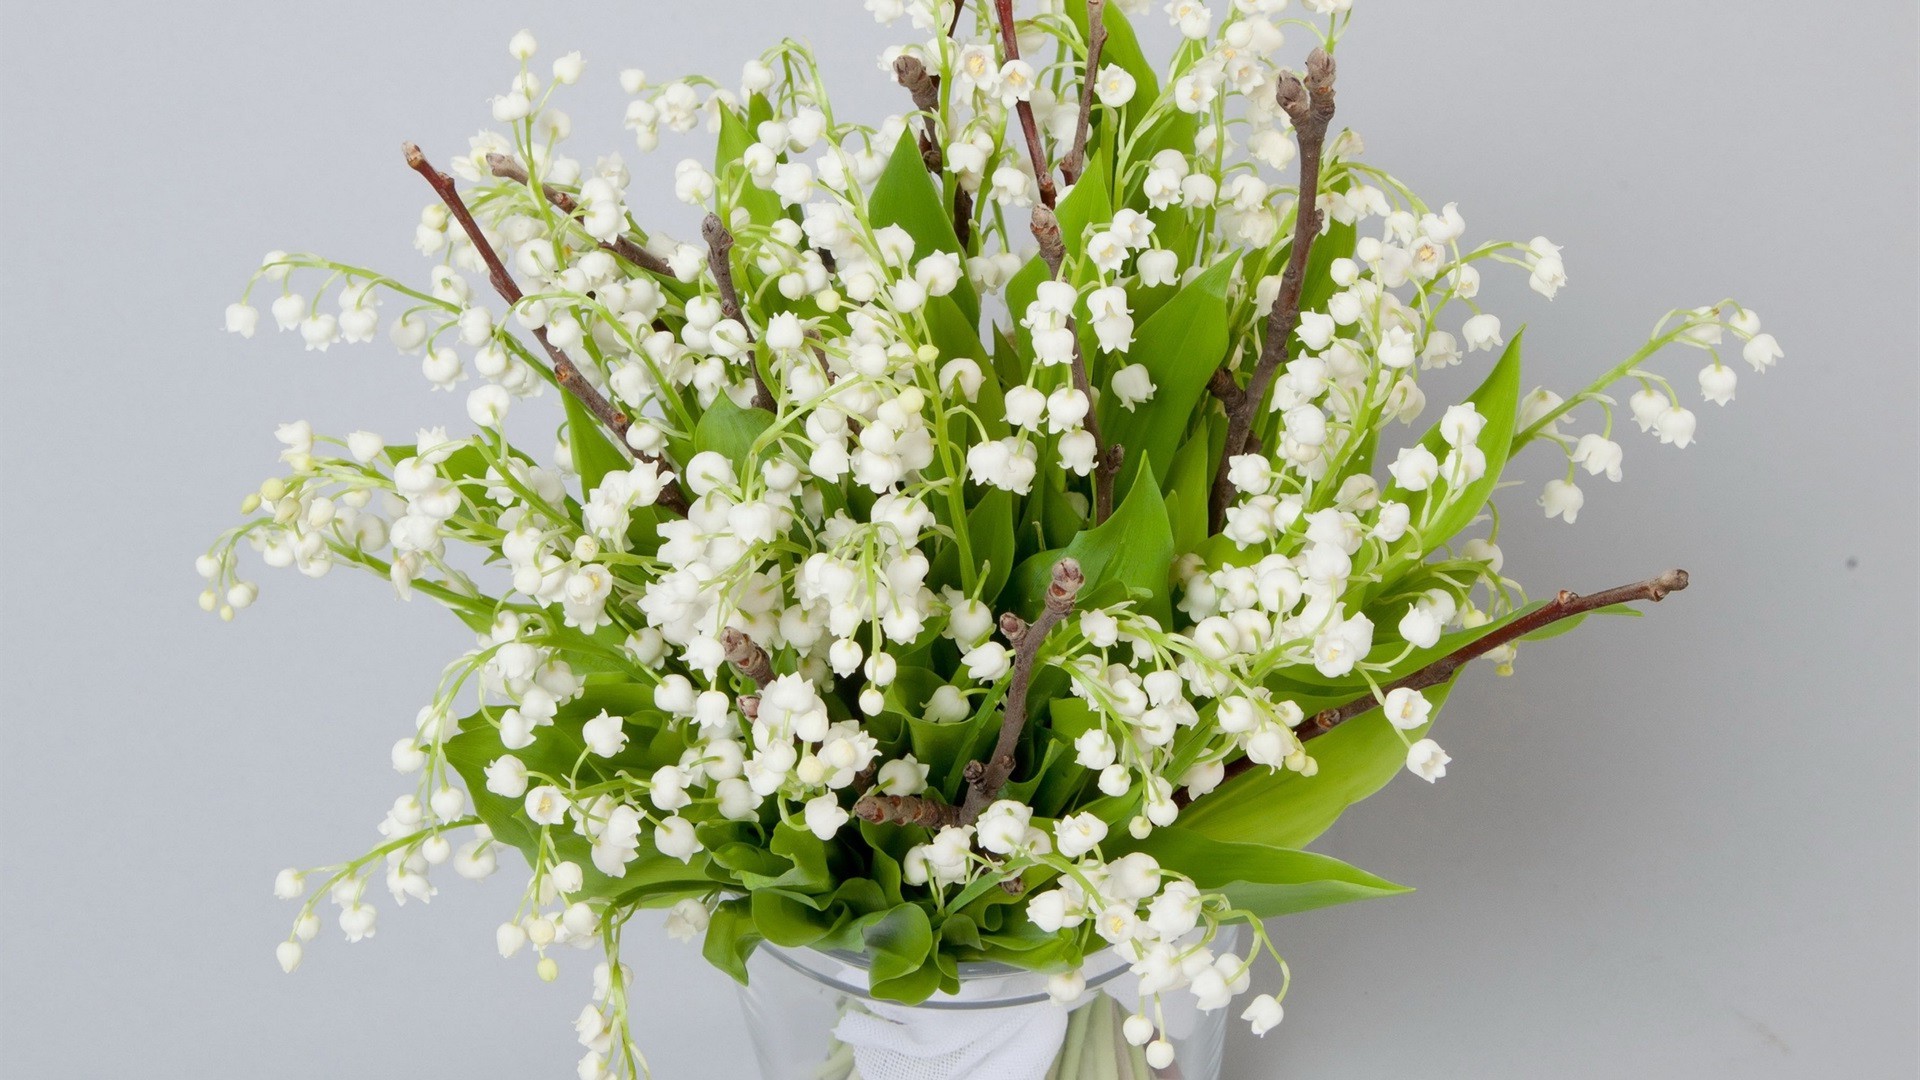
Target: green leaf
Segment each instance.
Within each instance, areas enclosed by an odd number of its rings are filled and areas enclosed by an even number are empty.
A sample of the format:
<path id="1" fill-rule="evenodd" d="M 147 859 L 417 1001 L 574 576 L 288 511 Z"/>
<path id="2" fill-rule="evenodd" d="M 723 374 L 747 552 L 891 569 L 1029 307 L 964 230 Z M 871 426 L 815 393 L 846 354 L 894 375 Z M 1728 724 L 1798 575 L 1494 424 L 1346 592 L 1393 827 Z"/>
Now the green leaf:
<path id="1" fill-rule="evenodd" d="M 732 204 L 746 209 L 751 220 L 758 225 L 768 225 L 784 216 L 784 211 L 776 194 L 755 184 L 742 163 L 745 150 L 756 141 L 756 135 L 736 110 L 721 104 L 720 109 L 720 129 L 716 150 L 715 175 L 721 179 L 720 190 L 730 195 L 737 187 L 738 193 Z M 749 105 L 750 111 L 757 113 L 767 108 L 761 96 L 756 94 Z"/>
<path id="2" fill-rule="evenodd" d="M 1420 522 L 1435 498 L 1444 500 L 1434 519 L 1420 535 L 1419 551 L 1410 547 L 1396 558 L 1400 563 L 1415 562 L 1447 542 L 1478 516 L 1494 491 L 1509 454 L 1518 408 L 1522 331 L 1516 333 L 1485 382 L 1467 399 L 1487 421 L 1477 444 L 1486 456 L 1486 471 L 1480 479 L 1458 490 L 1442 483 L 1418 493 L 1406 491 L 1397 482 L 1389 485 L 1381 498 L 1408 503 L 1414 522 Z M 1419 443 L 1444 462 L 1448 449 L 1437 422 Z M 1392 581 L 1397 575 L 1387 571 L 1382 579 Z"/>
<path id="3" fill-rule="evenodd" d="M 1199 430 L 1182 445 L 1175 458 L 1165 486 L 1168 518 L 1172 527 L 1176 555 L 1198 550 L 1207 538 L 1209 503 L 1212 479 L 1210 444 L 1212 423 L 1209 417 L 1202 420 Z"/>
<path id="4" fill-rule="evenodd" d="M 1302 283 L 1300 311 L 1323 311 L 1337 287 L 1331 276 L 1331 265 L 1337 258 L 1352 257 L 1355 248 L 1357 228 L 1355 224 L 1334 221 L 1312 243 Z M 1271 273 L 1277 273 L 1290 253 L 1291 244 L 1279 248 Z"/>
<path id="5" fill-rule="evenodd" d="M 750 893 L 750 907 L 755 927 L 768 942 L 781 947 L 800 948 L 812 946 L 834 930 L 838 919 L 834 912 L 820 909 L 780 889 L 760 888 Z"/>
<path id="6" fill-rule="evenodd" d="M 1175 554 L 1172 529 L 1151 462 L 1142 454 L 1139 470 L 1126 496 L 1105 523 L 1079 533 L 1065 548 L 1040 552 L 1022 563 L 1009 586 L 1014 610 L 1029 620 L 1037 615 L 1055 563 L 1068 556 L 1078 560 L 1086 581 L 1079 596 L 1082 607 L 1103 606 L 1133 597 L 1141 600 L 1141 610 L 1167 625 L 1171 623 L 1171 606 L 1168 579 Z"/>
<path id="7" fill-rule="evenodd" d="M 809 830 L 781 821 L 775 826 L 768 848 L 773 854 L 783 857 L 789 865 L 787 869 L 770 879 L 743 872 L 740 876 L 743 883 L 751 888 L 783 888 L 800 894 L 817 895 L 827 892 L 834 884 L 834 876 L 829 868 L 826 844 Z"/>
<path id="8" fill-rule="evenodd" d="M 1337 727 L 1306 744 L 1319 766 L 1315 776 L 1255 768 L 1195 801 L 1180 817 L 1180 827 L 1218 842 L 1255 842 L 1300 849 L 1318 837 L 1352 805 L 1375 794 L 1405 768 L 1406 745 L 1382 712 L 1376 708 Z M 1449 683 L 1424 690 L 1436 718 L 1453 685 Z M 1419 738 L 1423 729 L 1407 733 L 1409 738 Z"/>
<path id="9" fill-rule="evenodd" d="M 638 710 L 651 708 L 651 692 L 625 681 L 592 675 L 581 697 L 562 705 L 550 726 L 541 726 L 533 745 L 511 751 L 529 769 L 554 776 L 570 775 L 586 753 L 586 742 L 580 738 L 580 725 L 603 710 L 628 718 L 628 749 L 612 759 L 591 759 L 580 768 L 583 782 L 595 782 L 604 770 L 621 769 L 643 774 L 677 760 L 685 746 L 679 733 L 667 731 L 656 716 Z M 588 841 L 568 828 L 548 828 L 547 836 L 562 858 L 579 864 L 585 877 L 579 898 L 635 901 L 690 892 L 710 892 L 716 882 L 706 850 L 686 863 L 659 853 L 649 838 L 642 839 L 638 856 L 617 879 L 595 869 Z M 519 850 L 531 866 L 540 856 L 540 830 L 528 822 L 520 799 L 501 798 L 486 788 L 486 767 L 510 751 L 499 741 L 499 730 L 478 712 L 460 722 L 461 732 L 445 743 L 446 758 L 465 783 L 476 812 L 501 843 Z M 636 703 L 642 693 L 650 705 Z"/>
<path id="10" fill-rule="evenodd" d="M 1011 323 L 1010 335 L 1015 347 L 1011 352 L 996 358 L 996 367 L 1004 384 L 1010 386 L 1025 383 L 1032 353 L 1031 332 L 1022 323 L 1029 306 L 1036 298 L 1039 284 L 1050 279 L 1050 271 L 1040 256 L 1036 255 L 1009 279 L 1004 291 L 1008 315 Z"/>
<path id="11" fill-rule="evenodd" d="M 1058 201 L 1057 216 L 1068 260 L 1076 258 L 1084 248 L 1087 235 L 1095 228 L 1111 221 L 1113 210 L 1111 193 L 1104 156 L 1094 156 L 1089 162 L 1086 170 L 1065 197 Z"/>
<path id="12" fill-rule="evenodd" d="M 1180 825 L 1156 830 L 1135 847 L 1151 855 L 1165 868 L 1188 875 L 1202 891 L 1223 893 L 1237 907 L 1264 918 L 1301 912 L 1355 901 L 1399 894 L 1410 890 L 1328 856 L 1261 843 L 1234 843 L 1213 839 Z"/>
<path id="13" fill-rule="evenodd" d="M 875 228 L 897 225 L 914 238 L 916 259 L 938 250 L 952 253 L 964 261 L 966 255 L 955 234 L 950 212 L 921 157 L 913 126 L 907 124 L 869 199 L 870 220 Z M 952 295 L 970 324 L 978 325 L 979 297 L 964 272 Z"/>
<path id="14" fill-rule="evenodd" d="M 1226 293 L 1237 255 L 1230 255 L 1194 279 L 1137 329 L 1131 349 L 1125 355 L 1126 362 L 1146 365 L 1156 389 L 1152 399 L 1127 412 L 1113 393 L 1103 394 L 1098 407 L 1098 421 L 1104 438 L 1127 448 L 1118 483 L 1125 491 L 1143 460 L 1171 463 L 1205 392 L 1207 383 L 1225 358 L 1228 340 Z"/>
<path id="15" fill-rule="evenodd" d="M 871 993 L 878 997 L 914 1005 L 931 995 L 938 983 L 938 966 L 931 961 L 936 940 L 926 911 L 915 904 L 902 904 L 891 909 L 864 929 L 863 937 L 870 960 L 869 976 Z"/>
<path id="16" fill-rule="evenodd" d="M 956 301 L 957 293 L 928 299 L 924 312 L 933 344 L 940 350 L 943 360 L 964 357 L 976 360 L 984 379 L 971 410 L 985 427 L 989 438 L 1001 438 L 1008 433 L 999 374 L 977 332 L 977 319 L 965 313 Z M 957 417 L 952 423 L 952 429 L 962 444 L 970 444 L 978 438 L 977 433 Z"/>
<path id="17" fill-rule="evenodd" d="M 1015 551 L 1012 494 L 1004 489 L 988 488 L 981 492 L 976 503 L 968 509 L 966 525 L 969 541 L 969 553 L 980 583 L 977 595 L 992 603 L 1011 576 Z M 933 563 L 930 580 L 933 585 L 960 586 L 963 580 L 959 543 L 947 542 L 940 550 Z"/>
<path id="18" fill-rule="evenodd" d="M 632 464 L 628 457 L 604 435 L 597 420 L 573 394 L 562 393 L 568 429 L 568 441 L 574 470 L 581 479 L 583 497 L 598 487 L 607 473 L 626 469 Z"/>
<path id="19" fill-rule="evenodd" d="M 755 441 L 776 420 L 773 414 L 758 408 L 741 408 L 726 393 L 720 393 L 698 421 L 693 436 L 694 453 L 712 451 L 720 454 L 733 464 L 737 472 L 750 472 L 749 453 Z"/>
<path id="20" fill-rule="evenodd" d="M 748 898 L 742 897 L 721 902 L 711 914 L 702 952 L 705 959 L 743 985 L 748 984 L 747 960 L 762 938 L 755 926 Z"/>

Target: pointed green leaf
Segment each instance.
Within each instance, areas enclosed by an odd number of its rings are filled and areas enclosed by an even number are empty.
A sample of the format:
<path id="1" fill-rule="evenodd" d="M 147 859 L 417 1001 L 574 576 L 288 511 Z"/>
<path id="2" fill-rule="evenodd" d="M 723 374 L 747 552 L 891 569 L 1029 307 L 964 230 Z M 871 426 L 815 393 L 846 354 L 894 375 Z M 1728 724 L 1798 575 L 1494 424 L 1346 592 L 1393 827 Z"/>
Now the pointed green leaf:
<path id="1" fill-rule="evenodd" d="M 748 982 L 747 960 L 762 939 L 754 924 L 748 898 L 742 897 L 724 901 L 712 912 L 702 950 L 705 959 L 743 985 Z"/>
<path id="2" fill-rule="evenodd" d="M 1097 418 L 1104 438 L 1127 449 L 1118 483 L 1125 491 L 1142 460 L 1171 463 L 1206 390 L 1207 383 L 1224 360 L 1228 342 L 1226 293 L 1237 255 L 1231 255 L 1195 278 L 1136 330 L 1133 345 L 1119 360 L 1145 365 L 1156 388 L 1153 398 L 1128 411 L 1119 404 L 1118 394 L 1102 394 Z"/>
<path id="3" fill-rule="evenodd" d="M 1202 891 L 1224 893 L 1235 906 L 1263 918 L 1306 911 L 1355 901 L 1399 894 L 1410 890 L 1328 856 L 1261 843 L 1235 843 L 1212 839 L 1181 825 L 1156 830 L 1135 846 L 1156 858 L 1163 867 L 1189 876 Z"/>
<path id="4" fill-rule="evenodd" d="M 1255 842 L 1290 848 L 1302 848 L 1323 833 L 1348 807 L 1375 794 L 1405 767 L 1406 745 L 1381 711 L 1377 709 L 1354 718 L 1306 744 L 1319 766 L 1314 777 L 1255 768 L 1195 801 L 1180 817 L 1180 827 L 1221 842 Z M 1424 690 L 1436 717 L 1453 684 L 1449 683 Z M 1423 736 L 1425 728 L 1407 733 L 1409 739 Z"/>
<path id="5" fill-rule="evenodd" d="M 1103 18 L 1108 35 L 1102 51 L 1101 66 L 1116 65 L 1134 77 L 1136 86 L 1134 95 L 1120 111 L 1130 124 L 1146 114 L 1159 96 L 1159 80 L 1153 66 L 1145 57 L 1135 32 L 1125 14 L 1117 4 L 1106 4 Z M 1082 3 L 1067 3 L 1064 10 L 1084 40 L 1089 34 L 1086 5 Z"/>
<path id="6" fill-rule="evenodd" d="M 753 181 L 743 163 L 743 157 L 747 148 L 755 142 L 756 136 L 747 121 L 742 118 L 738 111 L 723 104 L 720 108 L 720 129 L 716 150 L 715 176 L 721 180 L 720 191 L 734 195 L 732 204 L 746 209 L 751 220 L 757 224 L 768 225 L 785 215 L 776 193 L 760 188 Z M 757 113 L 768 107 L 757 93 L 749 106 L 750 113 Z"/>
<path id="7" fill-rule="evenodd" d="M 902 129 L 901 137 L 868 199 L 871 222 L 877 228 L 896 224 L 914 239 L 916 260 L 937 250 L 952 253 L 964 261 L 966 255 L 955 234 L 950 212 L 921 157 L 913 124 Z M 964 271 L 952 295 L 971 325 L 979 321 L 979 299 Z"/>
<path id="8" fill-rule="evenodd" d="M 1439 482 L 1422 492 L 1408 492 L 1396 482 L 1387 487 L 1381 498 L 1408 503 L 1415 523 L 1420 522 L 1436 499 L 1441 500 L 1439 511 L 1420 536 L 1422 550 L 1412 550 L 1410 535 L 1408 549 L 1399 556 L 1400 562 L 1417 561 L 1443 545 L 1475 519 L 1491 497 L 1507 460 L 1517 415 L 1520 380 L 1520 356 L 1524 330 L 1515 334 L 1487 379 L 1468 399 L 1487 421 L 1477 444 L 1487 457 L 1484 476 L 1460 489 Z M 1444 463 L 1448 449 L 1437 422 L 1419 442 Z M 1393 580 L 1395 574 L 1383 574 L 1385 580 Z"/>
<path id="9" fill-rule="evenodd" d="M 1112 197 L 1104 158 L 1096 156 L 1090 160 L 1086 170 L 1058 205 L 1057 216 L 1068 258 L 1073 259 L 1082 252 L 1089 232 L 1111 221 L 1113 212 Z"/>
<path id="10" fill-rule="evenodd" d="M 627 456 L 604 435 L 598 421 L 573 394 L 563 394 L 568 430 L 568 442 L 575 472 L 581 478 L 583 498 L 600 485 L 603 478 L 608 472 L 627 469 L 632 463 Z"/>
<path id="11" fill-rule="evenodd" d="M 760 408 L 741 408 L 725 393 L 720 393 L 700 418 L 693 434 L 693 446 L 696 453 L 711 451 L 718 453 L 731 462 L 737 472 L 750 471 L 749 453 L 755 441 L 774 421 L 774 415 Z"/>
<path id="12" fill-rule="evenodd" d="M 1105 523 L 1079 533 L 1065 548 L 1040 552 L 1022 563 L 1009 586 L 1013 609 L 1028 619 L 1037 616 L 1054 564 L 1064 557 L 1076 558 L 1086 578 L 1079 597 L 1082 607 L 1107 605 L 1146 594 L 1141 610 L 1167 625 L 1171 618 L 1168 578 L 1175 553 L 1172 529 L 1151 462 L 1142 454 L 1137 475 L 1125 497 Z"/>

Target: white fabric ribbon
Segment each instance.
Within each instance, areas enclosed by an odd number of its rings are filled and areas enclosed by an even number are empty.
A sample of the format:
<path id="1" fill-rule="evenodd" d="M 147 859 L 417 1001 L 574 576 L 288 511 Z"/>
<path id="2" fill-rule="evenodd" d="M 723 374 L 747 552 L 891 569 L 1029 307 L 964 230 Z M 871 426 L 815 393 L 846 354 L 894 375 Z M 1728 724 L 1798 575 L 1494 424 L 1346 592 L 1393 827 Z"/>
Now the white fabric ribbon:
<path id="1" fill-rule="evenodd" d="M 834 1029 L 835 1036 L 853 1048 L 855 1065 L 862 1080 L 966 1080 L 991 1077 L 997 1080 L 1043 1080 L 1062 1046 L 1068 1022 L 1068 1010 L 1045 1000 L 1035 1004 L 994 1009 L 938 1010 L 871 1002 L 862 1003 L 864 1011 L 849 1011 Z"/>
<path id="2" fill-rule="evenodd" d="M 860 1080 L 1044 1080 L 1064 1044 L 1069 1014 L 1104 993 L 1112 996 L 1128 1012 L 1138 1011 L 1138 978 L 1124 973 L 1065 1007 L 1050 1001 L 996 1008 L 935 1009 L 865 1001 L 842 1017 L 832 1033 L 852 1050 Z M 1168 994 L 1161 1005 L 1169 1036 L 1178 1039 L 1190 1034 L 1198 1015 L 1191 994 Z M 971 987 L 964 987 L 957 1000 L 965 1000 Z"/>

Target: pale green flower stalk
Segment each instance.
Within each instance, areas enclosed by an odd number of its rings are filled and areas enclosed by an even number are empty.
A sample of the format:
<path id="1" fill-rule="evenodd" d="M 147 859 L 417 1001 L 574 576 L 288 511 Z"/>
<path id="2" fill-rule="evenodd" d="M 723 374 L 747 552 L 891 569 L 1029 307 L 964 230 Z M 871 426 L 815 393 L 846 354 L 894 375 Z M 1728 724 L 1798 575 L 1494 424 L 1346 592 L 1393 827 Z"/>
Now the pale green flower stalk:
<path id="1" fill-rule="evenodd" d="M 406 160 L 433 188 L 414 240 L 434 266 L 422 286 L 321 255 L 270 253 L 226 324 L 251 336 L 261 303 L 312 350 L 387 336 L 436 389 L 465 389 L 469 428 L 427 427 L 407 442 L 282 425 L 284 475 L 267 479 L 200 563 L 203 607 L 228 619 L 257 598 L 239 552 L 313 576 L 352 565 L 444 605 L 476 634 L 392 752 L 396 770 L 415 777 L 360 860 L 281 876 L 275 891 L 304 903 L 279 960 L 292 971 L 328 896 L 350 941 L 374 933 L 368 884 L 382 866 L 395 904 L 431 898 L 436 867 L 484 878 L 515 848 L 532 874 L 496 945 L 554 979 L 560 944 L 601 948 L 596 997 L 578 1020 L 583 1078 L 645 1074 L 629 1025 L 620 931 L 637 909 L 668 908 L 668 928 L 738 978 L 757 943 L 858 949 L 874 958 L 875 996 L 911 1003 L 956 986 L 956 962 L 993 959 L 1049 973 L 1061 1001 L 1078 995 L 1084 958 L 1111 947 L 1134 965 L 1146 1002 L 1121 1028 L 1152 1068 L 1170 1062 L 1160 996 L 1187 992 L 1209 1010 L 1248 990 L 1255 956 L 1280 956 L 1263 918 L 1401 889 L 1305 847 L 1346 808 L 1404 769 L 1436 781 L 1450 759 L 1427 732 L 1461 664 L 1482 656 L 1511 671 L 1519 641 L 1685 586 L 1683 573 L 1536 606 L 1505 576 L 1492 495 L 1525 447 L 1557 448 L 1539 504 L 1571 524 L 1584 505 L 1580 476 L 1621 478 L 1613 395 L 1628 383 L 1633 422 L 1677 448 L 1693 441 L 1697 420 L 1658 364 L 1678 345 L 1707 351 L 1701 396 L 1725 405 L 1736 386 L 1727 347 L 1764 372 L 1781 352 L 1734 300 L 1669 313 L 1631 356 L 1574 393 L 1522 392 L 1520 334 L 1478 303 L 1482 271 L 1522 273 L 1549 300 L 1569 277 L 1549 240 L 1470 243 L 1456 204 L 1427 202 L 1364 157 L 1360 136 L 1335 125 L 1336 51 L 1352 16 L 1337 0 L 1166 4 L 1183 43 L 1162 63 L 1143 56 L 1129 22 L 1145 4 L 868 1 L 876 18 L 911 22 L 911 39 L 881 58 L 909 112 L 868 127 L 834 112 L 812 52 L 782 41 L 729 83 L 622 72 L 627 125 L 642 153 L 703 128 L 718 152 L 677 166 L 673 194 L 705 216 L 698 240 L 670 239 L 616 155 L 573 156 L 558 100 L 586 69 L 576 52 L 537 72 L 532 35 L 514 36 L 515 76 L 492 107 L 494 125 L 444 165 L 409 144 Z M 1460 364 L 1485 371 L 1478 391 L 1443 407 L 1427 401 L 1420 373 Z M 551 446 L 506 436 L 508 414 L 539 411 L 557 429 Z M 1279 1023 L 1284 980 L 1243 1009 L 1256 1033 Z M 1219 930 L 1249 925 L 1251 953 L 1215 952 Z"/>

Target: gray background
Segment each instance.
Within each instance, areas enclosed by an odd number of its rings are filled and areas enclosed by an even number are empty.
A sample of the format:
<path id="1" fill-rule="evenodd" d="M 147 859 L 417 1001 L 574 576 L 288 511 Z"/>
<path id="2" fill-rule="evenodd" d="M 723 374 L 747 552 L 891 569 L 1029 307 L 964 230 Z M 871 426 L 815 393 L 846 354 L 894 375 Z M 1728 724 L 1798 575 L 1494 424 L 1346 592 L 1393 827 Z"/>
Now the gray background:
<path id="1" fill-rule="evenodd" d="M 1527 653 L 1512 680 L 1477 671 L 1456 695 L 1439 732 L 1457 761 L 1436 788 L 1402 781 L 1333 830 L 1321 847 L 1421 890 L 1412 896 L 1289 919 L 1277 927 L 1297 978 L 1286 1024 L 1262 1043 L 1234 1035 L 1232 1077 L 1894 1077 L 1915 1075 L 1915 4 L 1878 0 L 1822 15 L 1805 3 L 1362 0 L 1342 58 L 1341 116 L 1428 198 L 1461 200 L 1474 236 L 1547 234 L 1566 246 L 1574 284 L 1552 307 L 1513 287 L 1496 298 L 1510 325 L 1527 319 L 1532 377 L 1562 388 L 1634 347 L 1659 311 L 1736 292 L 1764 315 L 1790 355 L 1769 378 L 1743 373 L 1733 407 L 1701 406 L 1701 442 L 1681 453 L 1632 435 L 1622 487 L 1594 485 L 1580 525 L 1547 524 L 1529 503 L 1547 462 L 1507 502 L 1508 569 L 1538 589 L 1599 587 L 1681 564 L 1697 585 L 1641 622 L 1610 621 Z M 263 601 L 231 628 L 198 613 L 191 559 L 273 464 L 272 425 L 303 415 L 330 432 L 465 422 L 459 398 L 428 395 L 414 365 L 382 345 L 304 354 L 292 336 L 245 342 L 218 333 L 221 312 L 263 250 L 300 247 L 423 277 L 408 236 L 426 193 L 396 151 L 410 137 L 444 158 L 478 128 L 509 73 L 505 37 L 532 22 L 550 56 L 587 48 L 589 80 L 570 95 L 582 152 L 621 145 L 619 67 L 726 72 L 781 33 L 807 34 L 834 63 L 844 108 L 870 117 L 899 106 L 872 64 L 886 33 L 845 2 L 575 3 L 533 14 L 519 4 L 106 4 L 6 4 L 0 79 L 8 163 L 0 251 L 4 316 L 4 827 L 0 1064 L 19 1077 L 569 1076 L 588 963 L 574 957 L 554 988 L 492 955 L 490 932 L 517 887 L 446 880 L 431 910 L 385 908 L 376 941 L 345 949 L 330 928 L 291 980 L 271 960 L 291 910 L 268 895 L 275 869 L 359 852 L 399 783 L 385 757 L 464 635 L 428 602 L 398 605 L 371 579 L 262 573 Z M 748 1072 L 729 984 L 685 948 L 640 928 L 632 935 L 642 1037 L 664 1080 Z M 637 189 L 662 192 L 660 221 L 689 224 L 669 193 L 674 149 L 637 163 Z M 1669 368 L 1690 389 L 1694 353 Z"/>

